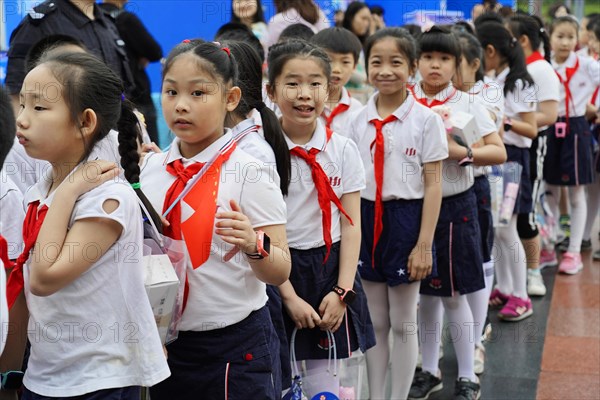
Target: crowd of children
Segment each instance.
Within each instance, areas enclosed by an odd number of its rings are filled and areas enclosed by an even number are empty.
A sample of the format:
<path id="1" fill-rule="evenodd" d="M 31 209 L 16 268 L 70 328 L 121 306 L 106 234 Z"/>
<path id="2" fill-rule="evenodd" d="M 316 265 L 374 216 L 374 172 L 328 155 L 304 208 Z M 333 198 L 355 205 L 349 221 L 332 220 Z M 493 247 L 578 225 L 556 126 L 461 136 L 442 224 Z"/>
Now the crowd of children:
<path id="1" fill-rule="evenodd" d="M 600 207 L 598 140 L 600 116 L 600 15 L 589 15 L 582 26 L 572 16 L 557 17 L 548 27 L 535 17 L 520 13 L 508 19 L 487 12 L 470 24 L 431 27 L 412 34 L 400 27 L 382 28 L 362 40 L 343 27 L 326 28 L 300 39 L 285 35 L 265 50 L 248 27 L 229 24 L 218 32 L 217 41 L 184 40 L 172 49 L 162 66 L 161 111 L 174 140 L 163 150 L 144 141 L 140 120 L 119 79 L 109 67 L 71 40 L 56 36 L 33 49 L 14 117 L 7 96 L 2 92 L 0 163 L 4 161 L 0 194 L 0 218 L 0 249 L 1 323 L 12 322 L 10 331 L 2 330 L 0 372 L 21 370 L 26 336 L 29 340 L 22 399 L 138 399 L 146 386 L 152 399 L 190 398 L 277 399 L 291 395 L 292 369 L 311 375 L 327 372 L 332 347 L 340 360 L 365 353 L 370 399 L 425 399 L 443 387 L 438 354 L 445 320 L 468 331 L 453 341 L 458 367 L 454 399 L 480 399 L 479 375 L 485 371 L 485 320 L 491 307 L 503 321 L 521 321 L 534 313 L 530 296 L 542 296 L 547 292 L 539 269 L 554 264 L 562 274 L 577 274 L 583 267 L 581 252 L 591 250 L 591 235 Z M 168 238 L 186 244 L 178 338 L 163 347 L 144 288 L 144 226 L 151 222 Z M 488 172 L 509 166 L 518 172 L 514 206 L 502 224 L 498 220 L 502 195 L 494 201 Z M 373 93 L 363 105 L 346 87 L 361 61 Z M 570 236 L 559 238 L 559 197 L 566 198 L 570 217 Z M 20 388 L 19 373 L 5 389 Z M 565 250 L 559 264 L 553 244 Z M 262 35 L 265 27 L 246 17 Z M 291 366 L 290 349 L 299 364 Z M 476 140 L 464 139 L 469 128 Z"/>

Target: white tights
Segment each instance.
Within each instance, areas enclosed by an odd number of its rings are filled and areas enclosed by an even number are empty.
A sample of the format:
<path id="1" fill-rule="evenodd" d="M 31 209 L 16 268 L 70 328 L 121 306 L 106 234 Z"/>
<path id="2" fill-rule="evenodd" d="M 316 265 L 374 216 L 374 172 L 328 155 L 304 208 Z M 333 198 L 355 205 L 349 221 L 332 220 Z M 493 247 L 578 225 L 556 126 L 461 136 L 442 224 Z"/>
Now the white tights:
<path id="1" fill-rule="evenodd" d="M 365 352 L 366 357 L 370 398 L 375 399 L 391 398 L 396 399 L 407 399 L 416 366 L 418 354 L 417 319 L 417 302 L 420 285 L 418 282 L 390 287 L 385 283 L 372 282 L 363 280 L 363 286 L 367 296 L 369 310 L 374 327 L 377 345 Z M 390 358 L 391 356 L 391 393 L 390 397 L 385 397 L 385 379 Z M 388 338 L 391 327 L 393 338 L 393 347 L 390 353 Z"/>
<path id="2" fill-rule="evenodd" d="M 526 287 L 527 271 L 526 266 L 525 251 L 517 231 L 517 216 L 513 215 L 507 227 L 499 227 L 495 229 L 495 241 L 497 250 L 495 260 L 495 269 L 498 287 L 503 294 L 515 296 L 524 299 L 528 298 Z"/>
<path id="3" fill-rule="evenodd" d="M 569 186 L 568 188 L 570 207 L 571 205 L 570 228 L 570 238 L 568 251 L 572 253 L 580 253 L 580 249 L 586 223 L 587 208 L 585 190 L 585 186 L 580 185 L 578 186 Z M 559 215 L 559 205 L 558 201 L 560 196 L 560 186 L 552 185 L 547 185 L 547 190 L 551 194 L 548 198 L 548 203 L 553 215 Z"/>

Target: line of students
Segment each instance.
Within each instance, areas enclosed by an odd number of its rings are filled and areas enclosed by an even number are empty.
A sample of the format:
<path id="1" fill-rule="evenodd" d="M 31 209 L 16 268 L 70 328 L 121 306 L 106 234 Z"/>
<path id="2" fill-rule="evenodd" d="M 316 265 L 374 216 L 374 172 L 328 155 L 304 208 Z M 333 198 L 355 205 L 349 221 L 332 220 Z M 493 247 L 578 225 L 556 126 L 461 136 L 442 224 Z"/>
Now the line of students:
<path id="1" fill-rule="evenodd" d="M 391 28 L 378 31 L 365 44 L 368 79 L 377 91 L 362 108 L 354 105 L 343 86 L 360 52 L 341 28 L 324 30 L 310 43 L 293 40 L 276 44 L 269 49 L 267 94 L 281 115 L 279 122 L 261 100 L 260 67 L 244 45 L 186 41 L 171 51 L 163 70 L 162 107 L 167 124 L 176 137 L 167 153 L 149 153 L 138 168 L 135 120 L 113 73 L 91 56 L 70 53 L 43 57 L 26 78 L 27 88 L 50 84 L 60 89 L 58 102 L 48 102 L 43 95 L 24 89 L 17 123 L 19 140 L 30 156 L 52 162 L 52 174 L 26 193 L 29 210 L 24 230 L 34 254 L 23 253 L 26 301 L 33 320 L 47 325 L 54 321 L 93 321 L 101 314 L 103 333 L 116 322 L 136 321 L 144 337 L 135 345 L 120 341 L 106 345 L 112 352 L 88 343 L 75 346 L 62 336 L 58 345 L 32 339 L 32 354 L 25 380 L 26 396 L 105 395 L 107 390 L 134 399 L 141 385 L 152 386 L 152 399 L 170 398 L 175 392 L 182 396 L 277 398 L 290 382 L 286 356 L 292 331 L 297 327 L 296 354 L 310 370 L 324 369 L 330 343 L 322 329 L 333 330 L 340 359 L 359 349 L 366 353 L 371 398 L 385 398 L 385 373 L 391 360 L 392 398 L 424 398 L 442 387 L 437 364 L 443 305 L 449 320 L 470 331 L 454 344 L 460 369 L 454 398 L 478 398 L 480 389 L 474 368 L 475 338 L 481 336 L 490 290 L 491 237 L 489 184 L 474 167 L 517 161 L 523 168 L 517 211 L 507 228 L 496 229 L 496 241 L 504 255 L 496 258 L 498 285 L 491 298 L 505 320 L 525 319 L 532 311 L 525 287 L 525 262 L 510 263 L 510 244 L 518 243 L 517 214 L 529 214 L 533 205 L 529 168 L 531 140 L 537 135 L 536 95 L 519 42 L 499 21 L 483 19 L 477 25 L 479 52 L 474 37 L 434 27 L 416 42 L 404 29 Z M 166 215 L 165 233 L 193 248 L 203 248 L 201 259 L 188 255 L 185 303 L 178 340 L 167 346 L 169 375 L 155 330 L 149 326 L 150 307 L 142 301 L 141 247 L 132 266 L 116 252 L 128 243 L 141 243 L 141 217 L 134 192 L 122 183 L 113 164 L 91 160 L 112 126 L 117 126 L 124 173 L 142 201 Z M 591 180 L 591 150 L 585 133 L 577 131 L 579 120 L 570 118 L 566 139 L 548 135 L 548 162 L 564 161 L 564 172 L 577 186 Z M 435 109 L 436 104 L 474 115 L 482 141 L 469 149 L 452 141 Z M 178 199 L 188 181 L 206 165 L 216 179 L 199 179 L 196 184 L 207 196 L 202 203 Z M 97 244 L 100 252 L 91 261 L 76 249 L 74 258 L 65 258 L 73 234 L 82 245 Z M 594 72 L 598 65 L 585 60 L 581 69 L 574 68 L 573 83 L 600 84 L 581 74 Z M 570 36 L 572 23 L 558 19 L 552 34 Z M 216 229 L 195 233 L 184 226 L 197 219 Z M 497 86 L 484 79 L 476 61 L 495 73 Z M 35 258 L 52 243 L 63 243 L 51 257 Z M 574 145 L 576 164 L 555 147 Z M 91 358 L 98 378 L 90 379 L 82 362 Z M 555 54 L 555 62 L 570 62 L 572 49 Z M 424 366 L 414 377 L 420 343 Z M 36 201 L 49 205 L 44 219 Z M 387 343 L 390 328 L 395 342 L 391 353 Z M 466 78 L 469 70 L 477 82 L 472 86 Z M 62 208 L 50 207 L 58 195 Z M 90 169 L 99 173 L 86 180 Z M 505 130 L 502 145 L 498 127 Z M 421 81 L 413 82 L 418 69 Z"/>

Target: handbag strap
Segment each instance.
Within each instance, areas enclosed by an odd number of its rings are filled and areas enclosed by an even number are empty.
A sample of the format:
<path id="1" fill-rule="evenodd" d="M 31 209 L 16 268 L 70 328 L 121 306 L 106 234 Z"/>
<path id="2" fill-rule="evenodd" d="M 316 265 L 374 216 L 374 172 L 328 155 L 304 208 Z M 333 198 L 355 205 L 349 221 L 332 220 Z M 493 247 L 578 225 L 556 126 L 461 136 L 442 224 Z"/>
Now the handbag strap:
<path id="1" fill-rule="evenodd" d="M 329 351 L 328 358 L 328 372 L 332 372 L 331 369 L 331 364 L 333 360 L 333 375 L 337 377 L 338 369 L 337 349 L 334 334 L 329 330 L 326 331 L 329 343 L 330 343 L 328 351 Z M 298 328 L 294 328 L 290 340 L 290 356 L 292 375 L 293 377 L 300 376 L 300 372 L 298 368 L 297 360 L 295 350 L 295 341 Z"/>

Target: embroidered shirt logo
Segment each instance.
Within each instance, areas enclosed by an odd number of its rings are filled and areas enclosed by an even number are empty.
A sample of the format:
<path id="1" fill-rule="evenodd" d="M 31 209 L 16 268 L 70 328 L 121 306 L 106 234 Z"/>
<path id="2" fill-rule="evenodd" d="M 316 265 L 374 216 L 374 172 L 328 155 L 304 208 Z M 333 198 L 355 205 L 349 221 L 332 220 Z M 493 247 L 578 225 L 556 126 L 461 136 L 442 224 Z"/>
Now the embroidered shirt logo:
<path id="1" fill-rule="evenodd" d="M 342 181 L 340 177 L 334 176 L 336 177 L 329 177 L 331 187 L 338 187 L 340 186 Z"/>
<path id="2" fill-rule="evenodd" d="M 406 148 L 405 153 L 408 156 L 416 156 L 417 152 L 415 148 Z"/>

